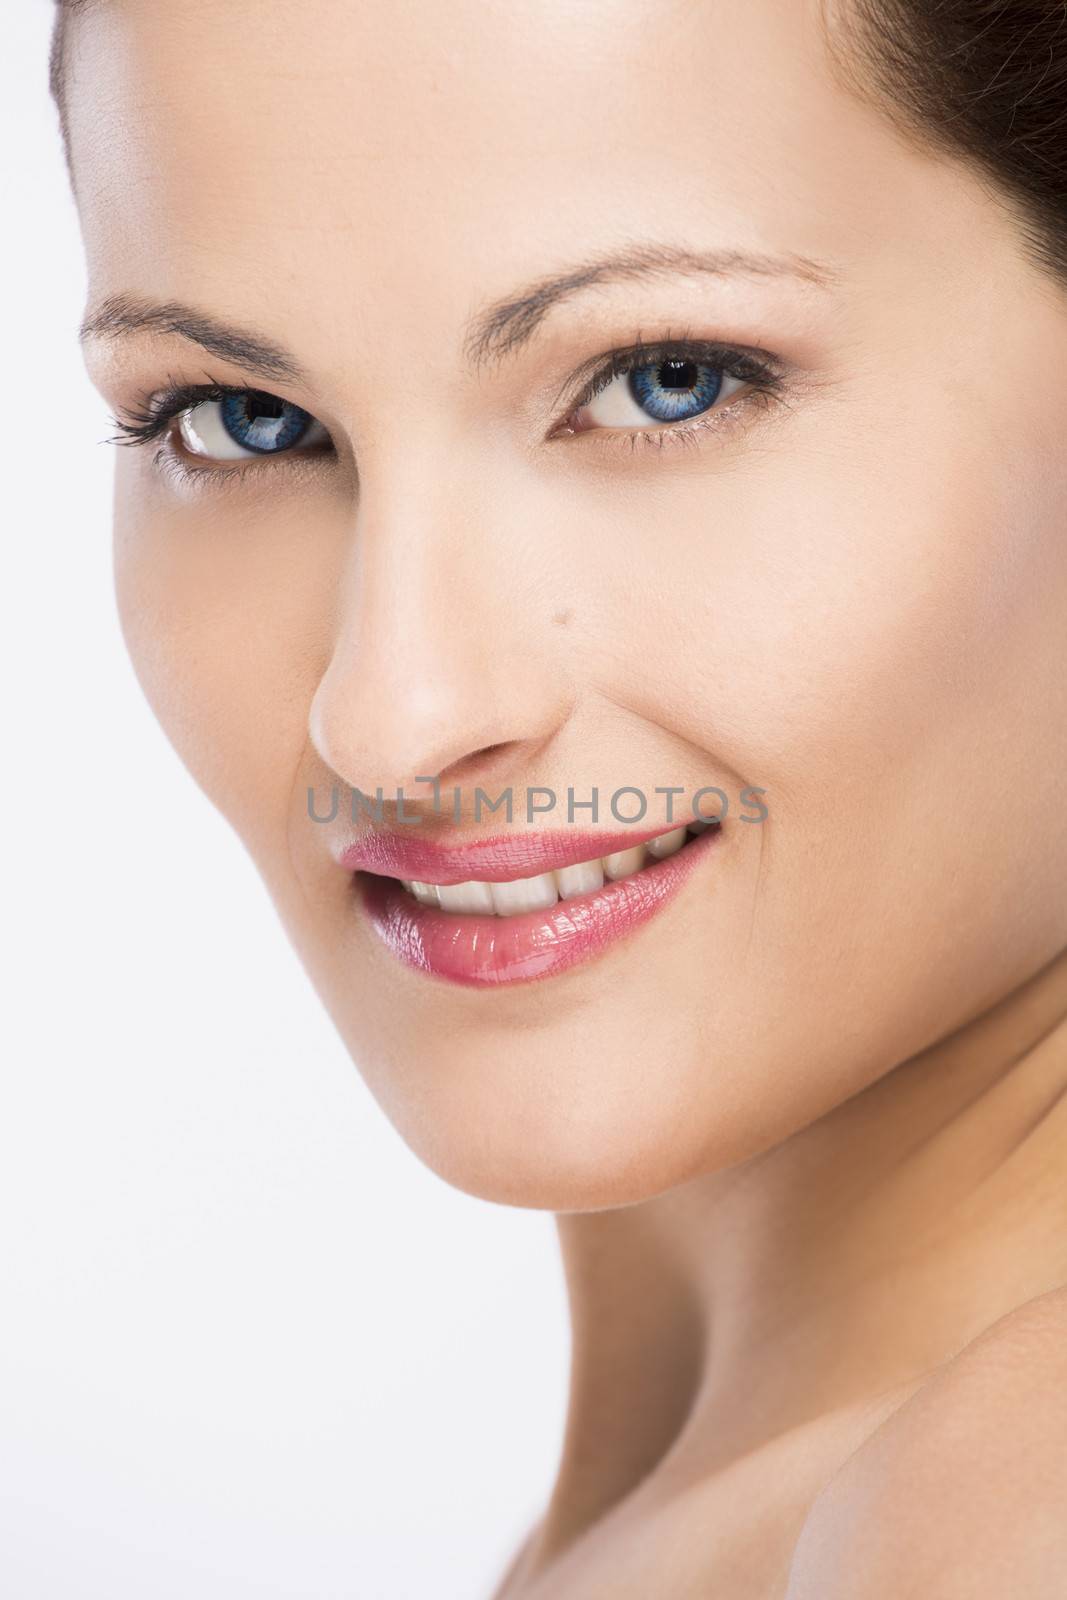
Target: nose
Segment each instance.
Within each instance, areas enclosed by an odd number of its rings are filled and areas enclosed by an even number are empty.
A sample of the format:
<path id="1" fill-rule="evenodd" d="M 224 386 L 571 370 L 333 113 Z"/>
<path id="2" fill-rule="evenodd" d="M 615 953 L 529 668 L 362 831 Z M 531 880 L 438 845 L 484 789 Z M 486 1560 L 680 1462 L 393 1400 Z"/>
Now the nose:
<path id="1" fill-rule="evenodd" d="M 458 485 L 454 465 L 437 473 L 435 486 L 409 481 L 402 490 L 364 482 L 352 532 L 331 656 L 312 700 L 308 730 L 315 750 L 342 781 L 365 794 L 394 800 L 398 790 L 415 804 L 432 796 L 424 780 L 434 776 L 449 785 L 473 787 L 511 782 L 520 772 L 535 784 L 533 761 L 569 717 L 573 683 L 554 618 L 564 603 L 542 570 L 516 557 L 516 547 L 529 551 L 533 530 L 517 530 L 514 510 L 473 485 Z"/>

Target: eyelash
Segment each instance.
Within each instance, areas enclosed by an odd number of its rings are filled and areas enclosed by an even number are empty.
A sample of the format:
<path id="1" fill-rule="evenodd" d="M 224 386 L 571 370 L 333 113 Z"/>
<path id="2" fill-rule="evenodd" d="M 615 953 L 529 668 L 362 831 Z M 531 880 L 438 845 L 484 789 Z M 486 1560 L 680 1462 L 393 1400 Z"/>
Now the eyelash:
<path id="1" fill-rule="evenodd" d="M 568 409 L 566 419 L 552 429 L 549 438 L 580 437 L 587 431 L 610 448 L 628 447 L 631 453 L 649 447 L 662 449 L 667 444 L 693 445 L 701 433 L 726 430 L 738 421 L 737 413 L 752 404 L 767 406 L 780 397 L 786 382 L 778 362 L 766 352 L 716 341 L 695 340 L 687 336 L 669 337 L 647 344 L 639 335 L 633 345 L 613 351 L 600 362 Z M 575 415 L 593 402 L 611 383 L 637 369 L 670 360 L 689 360 L 745 382 L 749 389 L 720 407 L 713 406 L 688 422 L 662 424 L 645 429 L 598 428 L 582 431 L 566 425 Z M 182 479 L 218 483 L 244 478 L 246 472 L 291 463 L 301 455 L 298 449 L 266 454 L 224 467 L 192 465 L 167 436 L 172 423 L 195 405 L 263 392 L 248 387 L 211 381 L 197 384 L 176 383 L 111 420 L 118 433 L 107 442 L 123 446 L 145 447 L 158 440 L 162 443 L 153 460 L 159 468 Z"/>
<path id="2" fill-rule="evenodd" d="M 231 486 L 241 480 L 249 469 L 264 470 L 287 464 L 290 470 L 298 451 L 283 451 L 250 458 L 243 463 L 226 466 L 195 465 L 175 447 L 173 439 L 166 437 L 171 426 L 184 412 L 206 402 L 220 401 L 226 398 L 266 393 L 246 386 L 212 382 L 192 384 L 172 381 L 167 388 L 110 420 L 118 433 L 106 442 L 125 447 L 142 448 L 160 440 L 160 447 L 153 456 L 153 462 L 161 472 L 182 481 Z"/>
<path id="3" fill-rule="evenodd" d="M 766 351 L 716 341 L 696 340 L 687 335 L 668 337 L 646 344 L 639 335 L 633 346 L 611 352 L 598 366 L 568 410 L 568 420 L 595 400 L 612 382 L 640 368 L 674 360 L 685 360 L 746 382 L 749 390 L 721 406 L 712 406 L 688 422 L 654 425 L 647 429 L 589 429 L 602 444 L 610 448 L 628 447 L 632 453 L 645 446 L 660 449 L 672 444 L 691 445 L 697 442 L 696 436 L 711 431 L 720 432 L 740 421 L 738 413 L 752 404 L 767 407 L 782 395 L 786 382 L 780 363 Z M 579 437 L 578 431 L 563 424 L 553 432 L 553 437 Z"/>

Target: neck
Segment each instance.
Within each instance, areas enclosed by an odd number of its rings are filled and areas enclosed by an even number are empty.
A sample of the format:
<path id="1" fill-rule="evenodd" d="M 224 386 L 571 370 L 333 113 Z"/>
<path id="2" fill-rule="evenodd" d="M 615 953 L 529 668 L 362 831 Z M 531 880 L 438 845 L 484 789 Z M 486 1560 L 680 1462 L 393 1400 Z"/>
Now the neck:
<path id="1" fill-rule="evenodd" d="M 711 1474 L 799 1425 L 916 1383 L 1004 1313 L 1067 1280 L 1067 1201 L 1062 1176 L 1067 1134 L 1067 952 L 991 1010 L 761 1156 L 634 1206 L 603 1212 L 562 1214 L 557 1219 L 571 1305 L 573 1333 L 569 1414 L 559 1477 L 537 1544 L 542 1559 L 569 1542 L 684 1445 Z"/>

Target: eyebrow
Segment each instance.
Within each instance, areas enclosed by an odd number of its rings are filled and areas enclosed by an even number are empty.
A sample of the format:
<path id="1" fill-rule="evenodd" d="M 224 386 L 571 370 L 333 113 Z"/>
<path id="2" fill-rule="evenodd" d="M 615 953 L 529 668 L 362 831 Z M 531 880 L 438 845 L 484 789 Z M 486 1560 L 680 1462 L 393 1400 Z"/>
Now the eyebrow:
<path id="1" fill-rule="evenodd" d="M 308 382 L 308 372 L 296 358 L 275 342 L 220 320 L 181 302 L 154 302 L 119 293 L 106 299 L 83 319 L 78 338 L 83 342 L 94 338 L 111 339 L 138 333 L 177 335 L 239 367 L 259 376 L 301 383 Z"/>
<path id="2" fill-rule="evenodd" d="M 822 288 L 830 287 L 837 275 L 829 266 L 798 255 L 775 255 L 728 250 L 696 251 L 690 248 L 652 243 L 589 259 L 558 275 L 542 278 L 516 293 L 494 302 L 470 323 L 465 346 L 467 358 L 474 367 L 511 354 L 528 341 L 551 309 L 591 287 L 663 276 L 728 276 L 791 277 Z"/>
<path id="3" fill-rule="evenodd" d="M 492 302 L 469 321 L 464 342 L 465 357 L 474 369 L 513 354 L 530 340 L 548 313 L 555 307 L 593 287 L 665 276 L 711 276 L 788 277 L 826 289 L 837 277 L 829 266 L 795 254 L 776 255 L 725 250 L 701 251 L 661 244 L 645 244 L 586 260 Z M 276 342 L 178 301 L 155 302 L 123 293 L 109 297 L 84 317 L 79 332 L 79 340 L 112 339 L 139 333 L 177 335 L 255 375 L 307 384 L 310 376 L 303 364 Z"/>

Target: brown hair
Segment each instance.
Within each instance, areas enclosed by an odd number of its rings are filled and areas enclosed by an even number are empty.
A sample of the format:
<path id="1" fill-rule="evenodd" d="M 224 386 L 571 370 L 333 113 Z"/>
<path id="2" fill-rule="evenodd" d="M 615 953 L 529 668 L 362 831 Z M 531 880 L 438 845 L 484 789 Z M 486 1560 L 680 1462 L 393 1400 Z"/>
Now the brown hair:
<path id="1" fill-rule="evenodd" d="M 874 95 L 889 118 L 915 142 L 963 160 L 1012 203 L 1029 255 L 1044 269 L 1067 279 L 1067 3 L 1063 0 L 841 0 L 839 26 L 829 25 L 831 43 L 853 86 Z"/>
<path id="2" fill-rule="evenodd" d="M 963 160 L 986 177 L 1013 206 L 1030 256 L 1044 269 L 1067 279 L 1067 0 L 822 0 L 828 33 L 836 59 L 851 88 L 877 100 L 887 115 L 914 141 Z M 66 19 L 92 5 L 96 0 L 58 0 L 50 60 L 50 85 L 67 138 L 64 104 Z"/>

